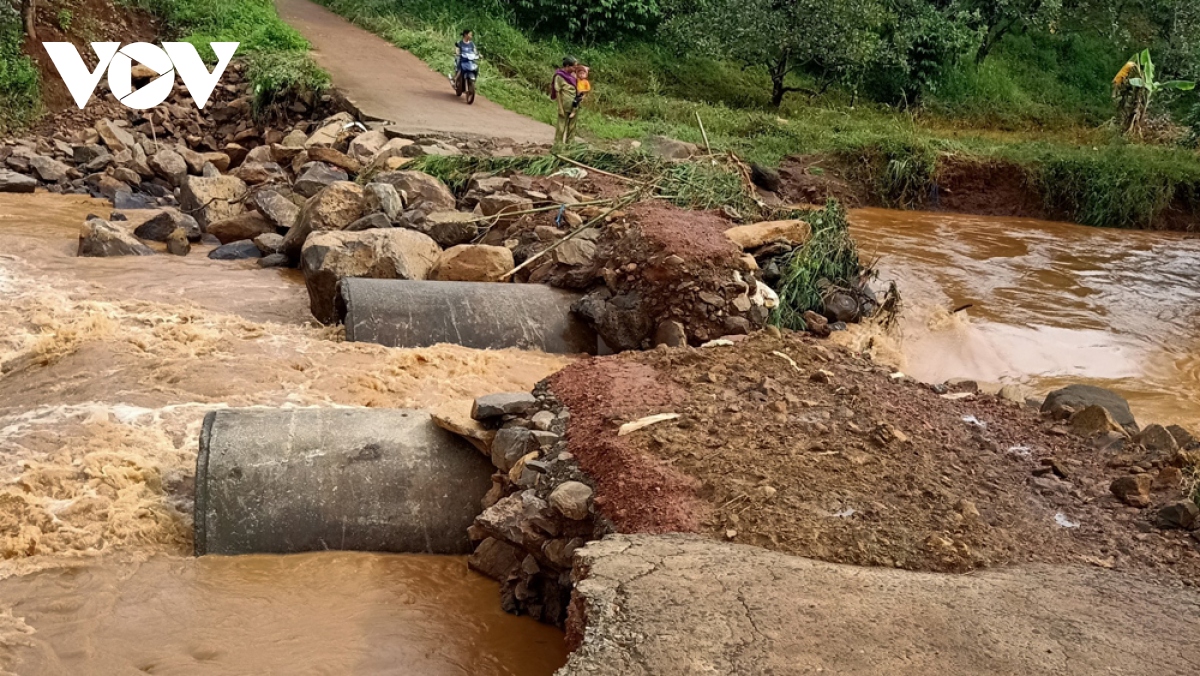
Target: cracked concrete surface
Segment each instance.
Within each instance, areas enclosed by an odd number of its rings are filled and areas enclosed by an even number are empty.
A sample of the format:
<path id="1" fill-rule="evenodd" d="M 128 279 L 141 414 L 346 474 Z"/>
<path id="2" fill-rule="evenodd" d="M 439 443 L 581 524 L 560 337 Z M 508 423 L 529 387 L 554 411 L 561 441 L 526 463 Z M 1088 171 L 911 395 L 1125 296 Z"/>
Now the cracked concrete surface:
<path id="1" fill-rule="evenodd" d="M 944 575 L 830 564 L 692 536 L 619 536 L 590 544 L 576 555 L 576 610 L 586 606 L 586 627 L 581 644 L 558 675 L 834 674 L 1005 675 L 1200 674 L 1200 592 L 1152 583 L 1126 575 L 1097 569 L 1039 565 L 964 575 Z"/>

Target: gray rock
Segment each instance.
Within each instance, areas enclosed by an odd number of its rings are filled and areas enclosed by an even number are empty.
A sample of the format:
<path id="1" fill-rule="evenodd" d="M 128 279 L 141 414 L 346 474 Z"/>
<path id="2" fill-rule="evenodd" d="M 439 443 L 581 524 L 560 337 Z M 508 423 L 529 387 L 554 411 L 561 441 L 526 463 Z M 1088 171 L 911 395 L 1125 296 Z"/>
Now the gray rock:
<path id="1" fill-rule="evenodd" d="M 493 440 L 491 450 L 491 458 L 494 465 L 502 471 L 508 471 L 523 457 L 540 449 L 540 444 L 530 431 L 524 428 L 514 427 L 499 430 Z"/>
<path id="2" fill-rule="evenodd" d="M 149 168 L 157 175 L 166 180 L 173 186 L 180 186 L 188 174 L 188 167 L 183 157 L 170 149 L 163 149 L 147 159 Z"/>
<path id="3" fill-rule="evenodd" d="M 138 238 L 165 243 L 175 230 L 179 229 L 183 230 L 185 237 L 191 241 L 199 241 L 202 233 L 198 224 L 194 218 L 176 209 L 170 208 L 165 208 L 160 210 L 158 214 L 145 221 L 135 229 L 134 233 Z"/>
<path id="4" fill-rule="evenodd" d="M 534 428 L 544 432 L 549 430 L 555 418 L 554 414 L 550 411 L 544 411 L 540 411 L 533 415 L 530 421 Z"/>
<path id="5" fill-rule="evenodd" d="M 31 177 L 1 169 L 0 170 L 0 193 L 30 193 L 34 192 L 38 184 L 37 180 Z"/>
<path id="6" fill-rule="evenodd" d="M 111 154 L 104 152 L 81 166 L 80 169 L 86 174 L 92 174 L 102 172 L 115 163 L 114 157 Z"/>
<path id="7" fill-rule="evenodd" d="M 124 189 L 120 189 L 115 191 L 112 197 L 114 208 L 122 210 L 140 210 L 153 208 L 154 204 L 147 196 L 133 193 L 126 185 Z"/>
<path id="8" fill-rule="evenodd" d="M 277 268 L 288 267 L 289 263 L 287 256 L 281 253 L 274 253 L 263 257 L 258 260 L 259 267 L 264 268 Z"/>
<path id="9" fill-rule="evenodd" d="M 386 133 L 382 130 L 375 130 L 362 133 L 350 142 L 348 154 L 365 165 L 369 163 L 388 141 Z"/>
<path id="10" fill-rule="evenodd" d="M 116 153 L 131 148 L 136 142 L 134 136 L 127 130 L 117 125 L 114 121 L 105 119 L 95 123 L 95 128 L 100 137 L 101 141 L 109 148 L 111 152 Z"/>
<path id="11" fill-rule="evenodd" d="M 573 520 L 582 520 L 588 517 L 590 503 L 593 493 L 592 489 L 585 484 L 575 481 L 567 481 L 554 489 L 549 496 L 549 505 L 566 517 Z"/>
<path id="12" fill-rule="evenodd" d="M 668 320 L 660 323 L 656 330 L 655 341 L 656 345 L 665 345 L 669 347 L 686 347 L 688 343 L 685 328 L 681 322 Z"/>
<path id="13" fill-rule="evenodd" d="M 448 188 L 436 178 L 425 173 L 414 171 L 397 171 L 380 174 L 375 181 L 389 184 L 407 196 L 408 207 L 422 210 L 427 213 L 452 210 L 456 207 L 456 200 Z"/>
<path id="14" fill-rule="evenodd" d="M 300 207 L 275 189 L 264 189 L 255 193 L 251 200 L 251 205 L 271 223 L 277 228 L 285 230 L 289 229 L 295 224 L 300 212 Z"/>
<path id="15" fill-rule="evenodd" d="M 1052 392 L 1046 397 L 1041 410 L 1060 418 L 1058 412 L 1066 408 L 1076 411 L 1095 405 L 1105 408 L 1116 423 L 1132 435 L 1138 431 L 1138 426 L 1126 400 L 1110 390 L 1088 385 L 1075 384 Z"/>
<path id="16" fill-rule="evenodd" d="M 30 166 L 33 172 L 44 181 L 50 183 L 55 183 L 66 179 L 70 170 L 69 166 L 52 158 L 43 156 L 36 156 L 30 159 Z"/>
<path id="17" fill-rule="evenodd" d="M 1157 516 L 1157 525 L 1161 528 L 1191 530 L 1200 525 L 1200 506 L 1190 500 L 1180 500 L 1167 505 L 1160 509 Z"/>
<path id="18" fill-rule="evenodd" d="M 374 182 L 366 185 L 364 189 L 364 207 L 367 212 L 379 212 L 383 214 L 392 222 L 398 220 L 404 208 L 404 202 L 399 192 L 392 184 Z"/>
<path id="19" fill-rule="evenodd" d="M 447 248 L 470 242 L 478 235 L 478 225 L 474 222 L 477 217 L 469 213 L 454 211 L 441 211 L 428 214 L 424 222 L 423 230 L 443 248 Z"/>
<path id="20" fill-rule="evenodd" d="M 85 144 L 73 147 L 72 158 L 76 164 L 87 164 L 102 156 L 109 154 L 107 150 L 102 146 L 98 144 Z"/>
<path id="21" fill-rule="evenodd" d="M 255 244 L 265 256 L 282 253 L 283 251 L 283 236 L 273 232 L 271 233 L 265 233 L 253 238 Z"/>
<path id="22" fill-rule="evenodd" d="M 376 212 L 357 220 L 344 229 L 349 232 L 379 229 L 392 228 L 394 223 L 384 214 L 380 212 Z"/>
<path id="23" fill-rule="evenodd" d="M 512 393 L 499 393 L 482 396 L 475 399 L 472 408 L 471 417 L 476 420 L 482 421 L 506 415 L 516 415 L 525 413 L 537 407 L 538 403 L 536 398 L 529 392 L 514 392 Z"/>
<path id="24" fill-rule="evenodd" d="M 83 257 L 139 256 L 154 255 L 153 251 L 127 231 L 98 218 L 90 218 L 83 226 L 80 232 L 77 255 Z"/>
<path id="25" fill-rule="evenodd" d="M 208 258 L 216 260 L 233 260 L 259 258 L 263 255 L 252 240 L 242 240 L 235 242 L 225 244 L 215 249 L 208 254 Z"/>
<path id="26" fill-rule="evenodd" d="M 302 167 L 294 186 L 295 192 L 306 197 L 312 197 L 324 188 L 336 182 L 347 181 L 349 177 L 346 172 L 321 162 L 309 162 Z"/>

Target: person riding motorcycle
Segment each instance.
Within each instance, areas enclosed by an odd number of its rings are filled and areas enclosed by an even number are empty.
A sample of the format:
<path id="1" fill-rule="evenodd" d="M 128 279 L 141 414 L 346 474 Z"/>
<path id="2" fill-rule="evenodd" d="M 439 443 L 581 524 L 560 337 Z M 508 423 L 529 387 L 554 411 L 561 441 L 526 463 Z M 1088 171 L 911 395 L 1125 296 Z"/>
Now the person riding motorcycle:
<path id="1" fill-rule="evenodd" d="M 478 57 L 478 52 L 473 41 L 473 30 L 467 29 L 462 32 L 462 39 L 455 44 L 455 70 L 450 79 L 452 83 L 456 82 L 462 71 L 462 65 L 465 58 Z"/>

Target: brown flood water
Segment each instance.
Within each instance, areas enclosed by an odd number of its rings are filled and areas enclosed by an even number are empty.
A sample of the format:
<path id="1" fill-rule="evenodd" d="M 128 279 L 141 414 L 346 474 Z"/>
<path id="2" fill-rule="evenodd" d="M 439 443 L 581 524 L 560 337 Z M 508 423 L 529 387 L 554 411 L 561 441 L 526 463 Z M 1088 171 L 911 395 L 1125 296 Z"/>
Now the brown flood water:
<path id="1" fill-rule="evenodd" d="M 86 213 L 108 214 L 107 203 L 40 194 L 0 196 L 0 674 L 548 674 L 566 661 L 562 632 L 500 611 L 498 585 L 467 570 L 463 558 L 324 553 L 287 557 L 191 558 L 191 499 L 199 426 L 206 412 L 220 406 L 365 406 L 426 408 L 491 392 L 525 390 L 569 362 L 560 356 L 517 351 L 477 351 L 450 345 L 410 351 L 341 342 L 338 332 L 310 324 L 303 282 L 293 273 L 258 269 L 252 262 L 215 262 L 196 249 L 187 259 L 170 256 L 87 259 L 74 258 L 78 229 Z"/>
<path id="2" fill-rule="evenodd" d="M 1128 398 L 1140 423 L 1177 423 L 1200 431 L 1200 239 L 1177 233 L 1099 229 L 1063 223 L 945 214 L 863 209 L 851 214 L 852 229 L 865 259 L 878 258 L 882 282 L 897 280 L 904 303 L 899 337 L 858 330 L 855 342 L 861 346 L 874 337 L 876 356 L 925 382 L 964 377 L 991 383 L 1023 383 L 1040 394 L 1071 383 L 1089 383 L 1116 390 Z M 971 303 L 970 309 L 953 315 L 950 310 Z"/>

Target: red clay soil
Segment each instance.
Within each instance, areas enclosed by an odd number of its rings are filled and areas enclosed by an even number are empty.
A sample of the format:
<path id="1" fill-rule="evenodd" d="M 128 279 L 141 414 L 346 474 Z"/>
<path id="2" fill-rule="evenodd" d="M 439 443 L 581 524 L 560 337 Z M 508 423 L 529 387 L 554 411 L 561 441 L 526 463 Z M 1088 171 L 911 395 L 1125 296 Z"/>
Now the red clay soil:
<path id="1" fill-rule="evenodd" d="M 552 380 L 551 389 L 571 411 L 567 445 L 595 480 L 602 510 L 622 532 L 700 531 L 711 537 L 834 562 L 948 572 L 1021 562 L 1070 563 L 1160 573 L 1189 585 L 1200 582 L 1200 543 L 1183 531 L 1158 529 L 1153 525 L 1158 506 L 1184 497 L 1169 460 L 1133 453 L 1126 457 L 1095 450 L 1030 409 L 988 395 L 952 401 L 911 380 L 893 381 L 887 369 L 806 336 L 761 332 L 730 347 L 665 349 L 589 360 L 571 366 Z M 1151 508 L 1139 509 L 1119 503 L 1108 491 L 1113 479 L 1141 471 L 1159 477 Z M 649 413 L 678 412 L 681 417 L 617 438 L 618 425 Z"/>
<path id="2" fill-rule="evenodd" d="M 630 209 L 630 215 L 637 224 L 644 238 L 660 250 L 677 255 L 687 260 L 698 262 L 725 261 L 739 256 L 740 252 L 723 233 L 734 225 L 724 218 L 711 212 L 684 210 L 661 201 L 642 202 Z"/>
<path id="3" fill-rule="evenodd" d="M 625 437 L 617 437 L 617 429 L 623 423 L 672 409 L 686 394 L 652 367 L 629 361 L 609 359 L 592 359 L 569 366 L 549 380 L 550 391 L 572 412 L 567 435 L 568 447 L 582 469 L 594 479 L 597 487 L 596 504 L 621 532 L 656 533 L 679 532 L 698 532 L 707 510 L 697 497 L 695 480 L 674 470 L 662 461 L 633 449 Z"/>
<path id="4" fill-rule="evenodd" d="M 48 112 L 53 113 L 68 109 L 77 109 L 74 101 L 42 45 L 43 42 L 71 42 L 90 68 L 95 66 L 96 58 L 89 43 L 112 41 L 127 44 L 137 42 L 157 42 L 160 38 L 160 21 L 148 13 L 137 9 L 120 6 L 110 0 L 40 0 L 37 6 L 36 19 L 37 40 L 25 40 L 24 51 L 36 61 L 39 70 L 43 101 Z M 70 21 L 59 22 L 60 12 L 70 12 Z M 106 86 L 102 80 L 101 88 Z"/>
<path id="5" fill-rule="evenodd" d="M 1051 217 L 1035 187 L 1028 185 L 1028 176 L 1025 170 L 1015 164 L 997 161 L 987 162 L 947 158 L 939 162 L 936 179 L 939 187 L 937 204 L 929 205 L 936 210 L 979 215 L 1046 219 Z"/>

